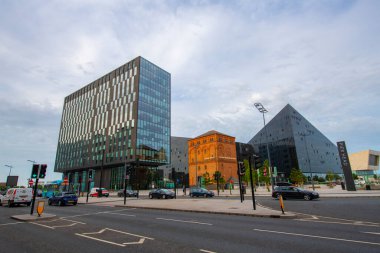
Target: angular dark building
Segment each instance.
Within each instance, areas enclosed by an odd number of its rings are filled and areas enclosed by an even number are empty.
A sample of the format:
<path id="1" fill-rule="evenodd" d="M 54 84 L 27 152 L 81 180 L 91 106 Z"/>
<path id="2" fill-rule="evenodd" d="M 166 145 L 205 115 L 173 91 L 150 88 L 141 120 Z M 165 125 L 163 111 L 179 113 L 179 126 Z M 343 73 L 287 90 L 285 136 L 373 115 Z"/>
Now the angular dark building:
<path id="1" fill-rule="evenodd" d="M 64 103 L 54 171 L 64 173 L 69 179 L 71 185 L 85 189 L 89 169 L 95 170 L 94 181 L 91 186 L 100 186 L 113 189 L 119 189 L 123 187 L 125 166 L 132 166 L 131 183 L 138 187 L 143 188 L 147 187 L 149 179 L 158 166 L 170 163 L 171 107 L 171 74 L 155 65 L 142 57 L 138 57 L 108 73 L 65 98 Z"/>
<path id="2" fill-rule="evenodd" d="M 188 141 L 190 138 L 183 137 L 179 137 L 171 136 L 171 164 L 165 165 L 158 167 L 158 170 L 162 173 L 163 177 L 168 179 L 172 179 L 172 168 L 174 168 L 176 172 L 176 178 L 180 180 L 178 182 L 181 186 L 183 183 L 188 186 L 188 172 L 189 174 L 188 167 L 189 169 L 188 162 Z"/>
<path id="3" fill-rule="evenodd" d="M 299 113 L 292 106 L 288 104 L 266 125 L 267 130 L 268 140 L 266 138 L 265 128 L 259 131 L 249 142 L 254 148 L 256 153 L 264 159 L 267 159 L 267 153 L 266 144 L 268 141 L 272 166 L 277 168 L 278 174 L 283 176 L 288 177 L 292 168 L 299 168 L 306 176 L 310 176 L 310 171 L 313 175 L 323 176 L 329 171 L 340 174 L 342 173 L 337 147 L 316 128 Z"/>

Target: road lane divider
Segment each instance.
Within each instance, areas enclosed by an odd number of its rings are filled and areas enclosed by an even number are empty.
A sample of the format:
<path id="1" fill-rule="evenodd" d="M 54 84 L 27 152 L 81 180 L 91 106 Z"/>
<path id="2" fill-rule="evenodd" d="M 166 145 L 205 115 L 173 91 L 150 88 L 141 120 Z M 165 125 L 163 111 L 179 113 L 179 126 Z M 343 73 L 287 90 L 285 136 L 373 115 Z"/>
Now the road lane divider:
<path id="1" fill-rule="evenodd" d="M 197 221 L 193 221 L 179 220 L 173 219 L 161 218 L 157 218 L 155 219 L 161 220 L 172 221 L 176 222 L 189 223 L 203 225 L 207 225 L 211 226 L 214 225 L 210 223 L 206 223 Z"/>
<path id="2" fill-rule="evenodd" d="M 258 229 L 253 229 L 254 231 L 271 233 L 280 234 L 290 235 L 294 236 L 305 237 L 321 239 L 330 240 L 341 241 L 355 243 L 363 244 L 376 245 L 380 245 L 380 243 L 374 242 L 363 241 L 355 240 L 340 238 L 328 237 L 313 235 L 302 234 L 279 231 L 277 231 Z"/>

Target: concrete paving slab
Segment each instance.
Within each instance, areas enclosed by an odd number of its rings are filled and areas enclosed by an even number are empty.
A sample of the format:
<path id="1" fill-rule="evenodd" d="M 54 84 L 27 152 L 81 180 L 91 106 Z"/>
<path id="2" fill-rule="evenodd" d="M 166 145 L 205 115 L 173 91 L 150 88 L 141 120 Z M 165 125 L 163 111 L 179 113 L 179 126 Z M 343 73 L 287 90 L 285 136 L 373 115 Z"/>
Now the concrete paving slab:
<path id="1" fill-rule="evenodd" d="M 214 199 L 184 199 L 150 200 L 152 199 L 144 200 L 140 199 L 138 200 L 128 200 L 126 204 L 120 203 L 115 204 L 116 207 L 139 208 L 164 210 L 173 211 L 198 212 L 207 213 L 237 215 L 259 217 L 282 218 L 296 218 L 296 215 L 290 212 L 282 213 L 282 212 L 266 208 L 256 204 L 256 210 L 253 210 L 253 206 L 251 201 L 245 201 L 242 203 L 238 200 Z"/>
<path id="2" fill-rule="evenodd" d="M 45 213 L 41 214 L 40 218 L 36 213 L 32 215 L 28 214 L 18 215 L 11 216 L 11 218 L 16 220 L 28 222 L 31 221 L 45 220 L 52 219 L 56 217 L 57 216 L 53 214 Z"/>

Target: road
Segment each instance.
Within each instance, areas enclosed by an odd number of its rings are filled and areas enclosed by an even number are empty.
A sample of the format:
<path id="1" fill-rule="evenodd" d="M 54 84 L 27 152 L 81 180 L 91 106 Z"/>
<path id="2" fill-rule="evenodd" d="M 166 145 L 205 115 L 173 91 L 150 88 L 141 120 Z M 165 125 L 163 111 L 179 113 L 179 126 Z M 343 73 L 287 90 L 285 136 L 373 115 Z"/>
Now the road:
<path id="1" fill-rule="evenodd" d="M 343 197 L 341 198 L 321 198 L 317 200 L 307 201 L 303 200 L 288 199 L 284 201 L 285 210 L 293 212 L 319 216 L 331 217 L 343 219 L 350 219 L 363 221 L 380 223 L 380 197 Z M 279 201 L 269 197 L 260 197 L 256 197 L 257 202 L 264 206 L 269 207 L 273 209 L 280 210 Z M 250 197 L 248 201 L 251 201 Z"/>
<path id="2" fill-rule="evenodd" d="M 90 253 L 105 252 L 219 252 L 320 252 L 380 252 L 380 224 L 376 223 L 349 221 L 339 223 L 310 216 L 293 219 L 258 218 L 242 216 L 152 210 L 90 205 L 78 205 L 65 207 L 47 206 L 45 212 L 57 215 L 57 219 L 30 223 L 18 222 L 9 218 L 11 215 L 28 213 L 30 209 L 26 207 L 18 207 L 12 208 L 0 207 L 0 252 L 73 252 Z"/>

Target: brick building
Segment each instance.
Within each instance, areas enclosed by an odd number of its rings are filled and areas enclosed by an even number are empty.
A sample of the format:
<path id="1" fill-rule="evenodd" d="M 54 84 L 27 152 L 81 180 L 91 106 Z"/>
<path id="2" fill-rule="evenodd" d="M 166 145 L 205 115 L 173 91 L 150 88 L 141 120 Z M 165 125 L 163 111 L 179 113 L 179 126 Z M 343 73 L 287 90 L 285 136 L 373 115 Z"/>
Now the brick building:
<path id="1" fill-rule="evenodd" d="M 200 182 L 205 180 L 208 176 L 211 180 L 215 172 L 219 171 L 222 177 L 227 181 L 232 178 L 237 179 L 237 168 L 236 151 L 235 138 L 213 130 L 192 139 L 188 140 L 189 175 L 189 185 L 192 186 L 200 185 Z"/>

